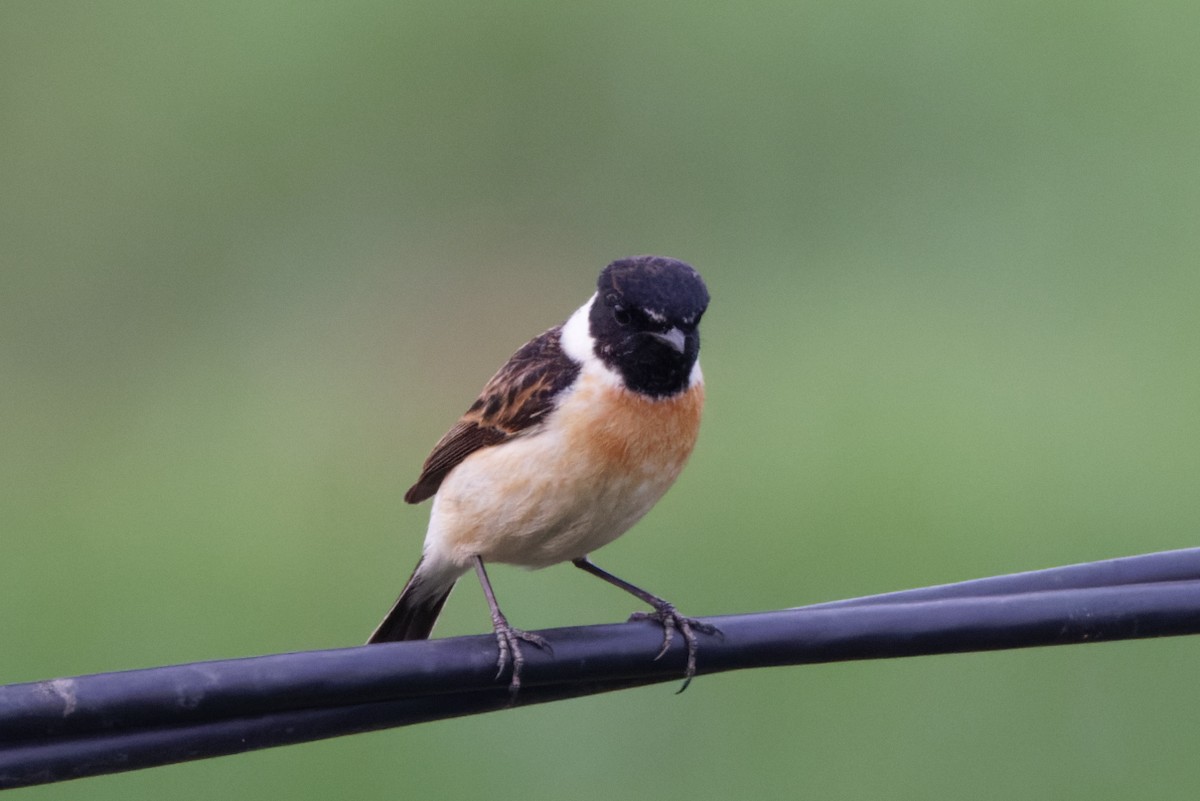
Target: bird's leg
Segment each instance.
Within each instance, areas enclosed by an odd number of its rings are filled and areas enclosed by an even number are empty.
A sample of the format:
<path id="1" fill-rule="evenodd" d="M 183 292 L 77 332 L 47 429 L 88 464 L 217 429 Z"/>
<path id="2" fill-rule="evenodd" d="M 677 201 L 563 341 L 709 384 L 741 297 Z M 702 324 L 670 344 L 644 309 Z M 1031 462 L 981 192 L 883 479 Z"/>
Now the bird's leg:
<path id="1" fill-rule="evenodd" d="M 523 640 L 541 648 L 552 651 L 548 642 L 541 636 L 512 627 L 499 608 L 482 560 L 479 556 L 475 556 L 474 561 L 477 574 L 490 609 L 495 634 L 498 646 L 497 679 L 502 675 L 511 656 L 512 671 L 509 689 L 512 703 L 516 700 L 521 684 L 521 671 L 524 661 L 520 643 Z"/>
<path id="2" fill-rule="evenodd" d="M 689 685 L 696 672 L 696 657 L 698 646 L 695 631 L 707 634 L 721 634 L 716 627 L 698 620 L 682 616 L 671 603 L 640 588 L 598 567 L 584 557 L 571 562 L 577 567 L 633 595 L 652 607 L 654 612 L 634 612 L 628 620 L 653 620 L 660 624 L 663 630 L 663 642 L 655 660 L 666 654 L 671 644 L 674 630 L 678 630 L 685 640 L 687 648 L 687 659 L 684 682 L 678 692 L 683 692 Z"/>

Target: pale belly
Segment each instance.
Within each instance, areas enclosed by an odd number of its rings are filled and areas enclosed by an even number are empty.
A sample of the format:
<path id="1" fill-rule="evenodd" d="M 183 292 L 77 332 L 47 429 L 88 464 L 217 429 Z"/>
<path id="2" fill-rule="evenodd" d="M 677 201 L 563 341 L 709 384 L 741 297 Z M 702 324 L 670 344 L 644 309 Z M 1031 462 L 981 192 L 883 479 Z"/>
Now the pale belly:
<path id="1" fill-rule="evenodd" d="M 537 433 L 473 453 L 448 475 L 435 497 L 426 544 L 426 556 L 465 570 L 473 557 L 535 568 L 580 558 L 619 537 L 647 513 L 678 477 L 696 441 L 704 393 L 700 383 L 676 398 L 652 400 L 626 392 L 585 374 L 548 424 Z"/>

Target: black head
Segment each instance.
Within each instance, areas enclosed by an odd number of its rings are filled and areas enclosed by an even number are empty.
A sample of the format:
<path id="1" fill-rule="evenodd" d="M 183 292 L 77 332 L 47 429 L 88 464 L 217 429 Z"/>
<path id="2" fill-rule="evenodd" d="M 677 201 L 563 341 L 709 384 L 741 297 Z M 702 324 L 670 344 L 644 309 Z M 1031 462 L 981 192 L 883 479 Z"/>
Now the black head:
<path id="1" fill-rule="evenodd" d="M 596 299 L 590 313 L 590 332 L 595 341 L 594 352 L 607 365 L 620 374 L 630 389 L 656 397 L 675 394 L 686 388 L 699 351 L 698 325 L 709 301 L 709 294 L 701 277 L 691 266 L 681 261 L 659 256 L 637 256 L 613 262 L 605 268 L 598 279 Z"/>

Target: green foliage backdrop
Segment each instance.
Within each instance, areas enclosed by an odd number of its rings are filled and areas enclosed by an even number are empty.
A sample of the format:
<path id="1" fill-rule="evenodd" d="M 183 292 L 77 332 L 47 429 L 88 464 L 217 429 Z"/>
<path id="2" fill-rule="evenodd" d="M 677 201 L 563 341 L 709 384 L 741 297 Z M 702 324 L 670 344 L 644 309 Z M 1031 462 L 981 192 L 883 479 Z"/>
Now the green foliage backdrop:
<path id="1" fill-rule="evenodd" d="M 700 614 L 758 610 L 1198 543 L 1200 527 L 1200 102 L 1200 12 L 1194 3 L 764 2 L 744 3 L 368 2 L 58 3 L 14 0 L 0 14 L 0 682 L 361 642 L 391 601 L 417 555 L 427 512 L 399 500 L 430 446 L 510 351 L 581 303 L 607 260 L 646 251 L 694 262 L 713 291 L 702 353 L 711 397 L 701 443 L 681 482 L 645 522 L 596 561 Z M 681 698 L 666 687 L 39 789 L 29 798 L 576 798 L 1195 798 L 1199 641 L 1175 640 L 766 671 L 702 678 Z M 527 628 L 617 620 L 633 609 L 620 594 L 563 566 L 532 574 L 498 567 L 493 577 L 511 620 Z M 486 631 L 489 622 L 477 589 L 467 582 L 452 599 L 440 635 Z"/>

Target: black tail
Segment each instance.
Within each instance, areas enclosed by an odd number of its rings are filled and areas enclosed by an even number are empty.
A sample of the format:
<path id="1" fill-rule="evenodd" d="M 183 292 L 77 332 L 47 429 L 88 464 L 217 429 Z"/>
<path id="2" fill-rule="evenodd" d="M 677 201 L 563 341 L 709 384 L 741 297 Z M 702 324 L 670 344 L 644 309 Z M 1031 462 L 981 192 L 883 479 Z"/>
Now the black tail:
<path id="1" fill-rule="evenodd" d="M 368 639 L 367 644 L 396 641 L 417 640 L 428 638 L 447 598 L 453 588 L 453 582 L 445 590 L 431 594 L 423 585 L 420 574 L 421 562 L 417 567 L 389 612 Z"/>

